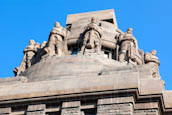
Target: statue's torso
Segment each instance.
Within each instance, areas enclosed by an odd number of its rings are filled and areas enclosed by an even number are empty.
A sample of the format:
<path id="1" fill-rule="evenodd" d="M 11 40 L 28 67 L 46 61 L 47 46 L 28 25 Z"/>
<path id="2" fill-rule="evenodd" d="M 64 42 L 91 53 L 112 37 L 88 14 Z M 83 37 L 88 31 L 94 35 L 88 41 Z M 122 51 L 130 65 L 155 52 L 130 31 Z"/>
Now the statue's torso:
<path id="1" fill-rule="evenodd" d="M 51 33 L 51 34 L 55 34 L 59 35 L 64 36 L 65 33 L 64 32 L 63 28 L 58 27 L 60 28 L 54 27 Z"/>

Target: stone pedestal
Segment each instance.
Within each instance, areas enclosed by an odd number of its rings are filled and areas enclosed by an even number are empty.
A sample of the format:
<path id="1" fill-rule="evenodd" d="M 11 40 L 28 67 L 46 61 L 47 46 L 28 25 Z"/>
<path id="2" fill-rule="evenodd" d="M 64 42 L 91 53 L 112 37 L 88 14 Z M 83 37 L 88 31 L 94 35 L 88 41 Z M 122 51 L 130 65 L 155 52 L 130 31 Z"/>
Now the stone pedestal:
<path id="1" fill-rule="evenodd" d="M 80 106 L 80 101 L 75 101 L 71 102 L 63 102 L 62 106 L 62 110 L 61 115 L 81 115 Z"/>
<path id="2" fill-rule="evenodd" d="M 45 104 L 41 104 L 39 105 L 29 105 L 27 111 L 26 115 L 45 115 L 45 107 L 46 109 Z"/>
<path id="3" fill-rule="evenodd" d="M 128 97 L 130 98 L 113 98 L 99 99 L 98 102 L 97 111 L 97 115 L 133 115 L 133 101 L 132 97 Z"/>
<path id="4" fill-rule="evenodd" d="M 0 115 L 10 115 L 11 111 L 11 108 L 0 108 Z"/>

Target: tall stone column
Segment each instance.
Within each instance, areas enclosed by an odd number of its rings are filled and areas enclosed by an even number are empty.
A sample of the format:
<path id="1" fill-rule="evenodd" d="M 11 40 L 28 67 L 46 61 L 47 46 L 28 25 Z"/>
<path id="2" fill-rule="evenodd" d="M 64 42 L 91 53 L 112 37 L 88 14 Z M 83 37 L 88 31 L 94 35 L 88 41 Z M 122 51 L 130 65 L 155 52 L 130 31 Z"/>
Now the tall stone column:
<path id="1" fill-rule="evenodd" d="M 112 98 L 100 99 L 98 100 L 97 111 L 97 115 L 133 115 L 133 101 L 134 101 L 133 97 L 121 97 L 117 98 Z"/>
<path id="2" fill-rule="evenodd" d="M 27 110 L 27 114 L 25 115 L 45 115 L 45 108 L 46 110 L 45 104 L 40 104 L 38 105 L 29 105 Z"/>
<path id="3" fill-rule="evenodd" d="M 10 115 L 11 111 L 11 108 L 0 108 L 0 115 Z"/>
<path id="4" fill-rule="evenodd" d="M 61 115 L 81 115 L 80 106 L 80 101 L 75 101 L 71 102 L 63 102 L 62 106 L 62 110 Z"/>

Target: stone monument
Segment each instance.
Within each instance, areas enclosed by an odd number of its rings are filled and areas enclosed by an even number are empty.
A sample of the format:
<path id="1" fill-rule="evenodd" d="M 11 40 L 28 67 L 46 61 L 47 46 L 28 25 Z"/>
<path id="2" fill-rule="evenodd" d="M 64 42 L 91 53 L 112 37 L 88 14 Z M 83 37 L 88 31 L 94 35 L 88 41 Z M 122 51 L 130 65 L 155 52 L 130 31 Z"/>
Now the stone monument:
<path id="1" fill-rule="evenodd" d="M 165 84 L 159 73 L 159 68 L 160 62 L 156 54 L 156 50 L 144 53 L 140 48 L 139 50 L 137 40 L 132 33 L 133 29 L 129 28 L 125 33 L 118 28 L 114 10 L 112 9 L 108 10 L 76 14 L 72 14 L 67 17 L 66 27 L 62 27 L 57 21 L 50 34 L 48 40 L 43 42 L 41 45 L 33 40 L 30 40 L 29 45 L 24 50 L 24 56 L 20 66 L 14 69 L 15 77 L 0 79 L 0 115 L 172 115 L 172 90 L 167 91 L 164 87 Z"/>

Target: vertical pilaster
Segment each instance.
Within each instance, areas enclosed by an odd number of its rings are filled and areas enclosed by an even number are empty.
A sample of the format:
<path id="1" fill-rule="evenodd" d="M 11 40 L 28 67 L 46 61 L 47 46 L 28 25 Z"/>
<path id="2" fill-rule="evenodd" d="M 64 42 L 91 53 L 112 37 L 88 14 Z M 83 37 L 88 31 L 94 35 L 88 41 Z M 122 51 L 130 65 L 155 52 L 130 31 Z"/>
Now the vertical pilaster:
<path id="1" fill-rule="evenodd" d="M 99 99 L 98 102 L 97 111 L 97 115 L 133 115 L 133 98 L 131 97 L 123 97 L 121 98 L 113 98 Z"/>
<path id="2" fill-rule="evenodd" d="M 27 110 L 27 114 L 25 115 L 45 115 L 45 107 L 46 109 L 45 104 L 40 104 L 38 105 L 29 105 Z"/>
<path id="3" fill-rule="evenodd" d="M 80 101 L 74 101 L 72 102 L 63 102 L 62 106 L 62 110 L 61 115 L 80 115 L 81 114 L 80 105 Z"/>

